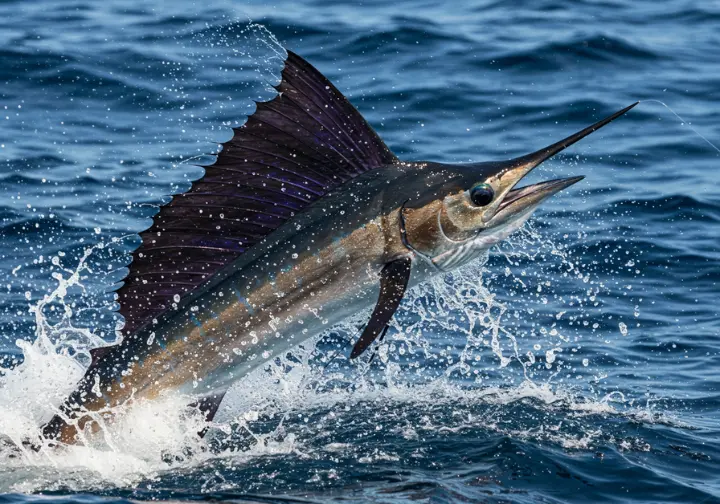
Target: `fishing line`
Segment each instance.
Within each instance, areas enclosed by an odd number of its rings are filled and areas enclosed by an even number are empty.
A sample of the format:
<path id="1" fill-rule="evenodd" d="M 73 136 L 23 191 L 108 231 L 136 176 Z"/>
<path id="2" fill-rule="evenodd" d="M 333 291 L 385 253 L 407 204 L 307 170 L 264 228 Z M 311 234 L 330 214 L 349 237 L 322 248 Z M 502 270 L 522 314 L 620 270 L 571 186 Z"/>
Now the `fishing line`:
<path id="1" fill-rule="evenodd" d="M 708 144 L 716 151 L 720 154 L 720 149 L 716 145 L 703 135 L 694 127 L 689 122 L 684 119 L 665 103 L 659 100 L 655 99 L 649 99 L 647 100 L 640 100 L 640 103 L 655 102 L 661 104 L 677 118 L 680 120 L 682 125 L 686 125 L 696 134 L 701 138 Z"/>
<path id="2" fill-rule="evenodd" d="M 176 165 L 179 165 L 187 163 L 193 160 L 199 159 L 203 157 L 210 156 L 214 156 L 218 154 L 216 153 L 212 154 L 202 154 L 187 158 L 176 163 Z M 209 143 L 217 144 L 217 142 L 211 142 Z"/>

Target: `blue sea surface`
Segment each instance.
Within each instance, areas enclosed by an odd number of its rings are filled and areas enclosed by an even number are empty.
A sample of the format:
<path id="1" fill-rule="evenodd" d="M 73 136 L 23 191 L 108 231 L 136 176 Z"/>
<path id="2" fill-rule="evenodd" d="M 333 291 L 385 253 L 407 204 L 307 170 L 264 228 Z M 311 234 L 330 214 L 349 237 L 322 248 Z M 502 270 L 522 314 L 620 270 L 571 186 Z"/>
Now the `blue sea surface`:
<path id="1" fill-rule="evenodd" d="M 433 2 L 422 0 L 330 2 L 316 0 L 187 2 L 4 0 L 0 2 L 0 384 L 0 487 L 0 503 L 231 500 L 237 502 L 720 502 L 720 152 L 709 143 L 720 144 L 720 3 L 703 1 L 477 1 Z M 202 175 L 202 167 L 262 100 L 271 99 L 282 67 L 281 46 L 299 53 L 335 82 L 401 159 L 459 162 L 509 159 L 544 147 L 639 99 L 636 109 L 536 169 L 531 181 L 582 174 L 587 178 L 541 206 L 526 228 L 492 251 L 489 258 L 412 292 L 373 362 L 347 364 L 354 328 L 338 328 L 233 388 L 234 406 L 218 415 L 219 429 L 193 448 L 184 447 L 162 416 L 104 445 L 41 455 L 12 446 L 15 434 L 39 427 L 44 393 L 78 377 L 61 359 L 82 359 L 84 348 L 113 340 L 117 319 L 112 292 L 158 205 Z"/>

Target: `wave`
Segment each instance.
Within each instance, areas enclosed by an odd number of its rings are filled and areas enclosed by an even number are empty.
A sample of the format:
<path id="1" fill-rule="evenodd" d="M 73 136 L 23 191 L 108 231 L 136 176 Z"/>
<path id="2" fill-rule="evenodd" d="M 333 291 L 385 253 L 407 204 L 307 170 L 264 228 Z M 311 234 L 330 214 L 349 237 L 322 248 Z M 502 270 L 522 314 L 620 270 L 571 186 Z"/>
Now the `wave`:
<path id="1" fill-rule="evenodd" d="M 563 40 L 539 44 L 529 49 L 500 52 L 482 60 L 484 67 L 499 68 L 515 72 L 555 72 L 580 65 L 616 65 L 629 62 L 638 63 L 652 63 L 659 59 L 660 55 L 629 40 L 621 37 L 604 34 L 596 34 L 585 37 L 576 35 Z"/>
<path id="2" fill-rule="evenodd" d="M 703 200 L 697 197 L 685 194 L 676 194 L 656 198 L 640 199 L 623 199 L 612 202 L 616 207 L 621 209 L 626 208 L 642 208 L 644 212 L 657 213 L 669 216 L 674 216 L 684 212 L 693 212 L 693 216 L 699 217 L 706 215 L 716 221 L 716 216 L 720 210 L 720 203 L 715 203 Z"/>
<path id="3" fill-rule="evenodd" d="M 120 412 L 125 418 L 95 445 L 16 456 L 2 442 L 32 435 L 82 370 L 84 349 L 114 337 L 113 295 L 105 293 L 121 276 L 137 234 L 109 247 L 113 237 L 145 228 L 161 196 L 184 188 L 199 170 L 178 164 L 178 157 L 211 151 L 195 139 L 230 135 L 227 126 L 243 119 L 249 102 L 278 78 L 280 62 L 257 48 L 278 38 L 330 75 L 400 152 L 423 149 L 426 158 L 499 159 L 548 144 L 641 96 L 677 102 L 703 133 L 713 131 L 713 92 L 719 81 L 713 66 L 713 6 L 579 1 L 570 9 L 559 0 L 527 1 L 512 7 L 495 0 L 449 7 L 430 3 L 396 4 L 371 0 L 362 6 L 297 2 L 285 5 L 204 6 L 201 13 L 171 3 L 155 11 L 134 0 L 122 4 L 51 1 L 27 8 L 0 0 L 7 33 L 0 34 L 3 92 L 0 184 L 8 198 L 0 203 L 0 291 L 0 487 L 1 491 L 67 493 L 78 489 L 132 501 L 225 496 L 230 499 L 262 500 L 256 494 L 365 500 L 410 499 L 547 501 L 561 499 L 617 500 L 630 479 L 637 490 L 622 496 L 657 501 L 697 501 L 716 498 L 718 381 L 716 296 L 720 273 L 717 240 L 720 204 L 712 184 L 716 160 L 699 139 L 692 138 L 657 109 L 643 106 L 538 171 L 594 170 L 583 188 L 545 204 L 531 223 L 532 240 L 516 237 L 487 264 L 408 296 L 373 363 L 348 363 L 343 356 L 363 319 L 290 354 L 238 383 L 210 436 L 199 443 L 194 433 L 198 428 L 178 397 Z M 86 249 L 98 241 L 109 245 L 89 265 L 61 302 L 49 303 L 39 318 L 31 310 L 58 287 L 54 273 L 66 278 Z M 230 21 L 246 8 L 273 33 L 247 32 L 247 21 Z M 692 38 L 672 24 L 693 24 Z M 32 499 L 10 494 L 8 501 Z"/>
<path id="4" fill-rule="evenodd" d="M 611 198 L 615 195 L 626 194 L 629 190 L 615 186 L 583 189 L 584 198 L 600 200 L 583 212 L 599 215 L 609 215 L 632 217 L 650 222 L 670 222 L 674 219 L 678 222 L 715 223 L 720 221 L 720 203 L 687 194 L 672 194 L 654 197 L 624 198 Z M 545 214 L 560 218 L 577 215 L 578 209 L 563 209 L 554 208 Z M 604 223 L 598 222 L 595 226 L 602 226 Z M 594 223 L 587 222 L 592 227 Z M 601 198 L 592 198 L 599 195 Z"/>
<path id="5" fill-rule="evenodd" d="M 25 78 L 26 73 L 34 74 L 60 68 L 73 60 L 73 56 L 63 55 L 54 52 L 32 48 L 14 49 L 5 46 L 0 49 L 0 59 L 3 63 L 0 67 L 0 80 L 7 82 L 19 81 Z"/>
<path id="6" fill-rule="evenodd" d="M 427 44 L 463 42 L 463 38 L 459 33 L 448 34 L 441 28 L 427 22 L 411 27 L 406 24 L 370 33 L 358 32 L 345 43 L 352 53 L 362 54 L 371 49 L 382 46 L 387 50 L 399 49 L 411 45 L 415 45 L 421 40 Z"/>

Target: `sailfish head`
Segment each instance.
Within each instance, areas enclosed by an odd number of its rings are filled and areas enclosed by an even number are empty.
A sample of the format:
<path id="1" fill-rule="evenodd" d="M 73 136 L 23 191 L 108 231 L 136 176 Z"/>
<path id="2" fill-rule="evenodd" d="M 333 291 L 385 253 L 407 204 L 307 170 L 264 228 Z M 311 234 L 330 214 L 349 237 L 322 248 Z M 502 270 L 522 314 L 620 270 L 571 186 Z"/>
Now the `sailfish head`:
<path id="1" fill-rule="evenodd" d="M 424 197 L 415 201 L 409 200 L 401 210 L 402 233 L 406 246 L 416 253 L 424 257 L 439 269 L 448 270 L 463 264 L 518 229 L 538 206 L 549 197 L 583 179 L 579 176 L 546 181 L 522 187 L 517 186 L 523 178 L 544 161 L 629 111 L 635 103 L 564 139 L 532 153 L 505 161 L 457 165 L 430 163 L 425 166 L 424 178 L 428 189 Z"/>

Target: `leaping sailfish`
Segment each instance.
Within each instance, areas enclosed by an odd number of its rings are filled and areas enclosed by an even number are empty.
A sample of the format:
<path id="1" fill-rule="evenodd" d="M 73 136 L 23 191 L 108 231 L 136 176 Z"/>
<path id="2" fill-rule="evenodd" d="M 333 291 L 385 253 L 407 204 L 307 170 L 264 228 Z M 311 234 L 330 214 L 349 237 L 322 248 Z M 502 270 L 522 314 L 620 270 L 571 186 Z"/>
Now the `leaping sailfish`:
<path id="1" fill-rule="evenodd" d="M 78 443 L 81 430 L 97 428 L 89 413 L 114 407 L 130 399 L 151 400 L 170 390 L 192 395 L 208 421 L 212 419 L 232 381 L 351 315 L 374 305 L 370 319 L 349 355 L 357 358 L 382 334 L 408 288 L 468 262 L 518 229 L 543 200 L 583 178 L 579 177 L 551 180 L 517 189 L 518 182 L 540 163 L 627 112 L 635 103 L 565 139 L 530 154 L 503 161 L 462 164 L 400 161 L 347 99 L 316 68 L 288 50 L 276 98 L 261 103 L 218 154 L 217 159 L 189 189 L 163 206 L 149 229 L 141 233 L 142 244 L 134 253 L 125 282 L 116 294 L 125 323 L 121 343 L 92 350 L 92 362 L 81 381 L 43 430 L 44 437 L 65 443 Z"/>

